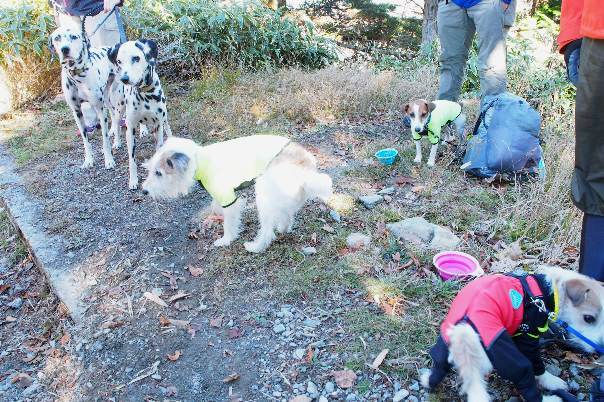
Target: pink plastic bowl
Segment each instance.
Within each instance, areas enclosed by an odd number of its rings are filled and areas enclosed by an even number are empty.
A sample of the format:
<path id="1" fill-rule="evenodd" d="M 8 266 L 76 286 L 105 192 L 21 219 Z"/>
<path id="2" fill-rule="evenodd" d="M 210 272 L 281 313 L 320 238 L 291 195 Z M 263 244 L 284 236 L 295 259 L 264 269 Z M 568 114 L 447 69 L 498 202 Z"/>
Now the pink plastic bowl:
<path id="1" fill-rule="evenodd" d="M 434 256 L 433 262 L 443 280 L 451 280 L 482 275 L 484 272 L 479 263 L 474 257 L 463 252 L 451 251 L 444 251 Z"/>

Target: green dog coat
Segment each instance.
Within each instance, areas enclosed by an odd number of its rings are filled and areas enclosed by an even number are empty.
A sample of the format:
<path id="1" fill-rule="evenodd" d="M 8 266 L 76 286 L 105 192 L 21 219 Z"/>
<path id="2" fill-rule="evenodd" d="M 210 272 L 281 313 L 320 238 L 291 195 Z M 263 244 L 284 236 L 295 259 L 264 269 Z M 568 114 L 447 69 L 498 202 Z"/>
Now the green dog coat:
<path id="1" fill-rule="evenodd" d="M 236 190 L 245 187 L 265 172 L 271 162 L 288 144 L 290 140 L 283 137 L 272 135 L 254 135 L 216 143 L 201 148 L 197 156 L 197 167 L 194 178 L 199 181 L 212 198 L 223 207 L 227 207 L 233 204 L 237 199 Z"/>
<path id="2" fill-rule="evenodd" d="M 432 102 L 436 105 L 435 109 L 430 114 L 428 122 L 426 126 L 427 130 L 427 134 L 429 141 L 433 146 L 440 142 L 442 129 L 446 124 L 455 120 L 461 113 L 461 105 L 455 102 L 444 100 L 436 100 Z M 421 140 L 422 133 L 413 132 L 412 135 L 413 140 L 417 141 Z"/>

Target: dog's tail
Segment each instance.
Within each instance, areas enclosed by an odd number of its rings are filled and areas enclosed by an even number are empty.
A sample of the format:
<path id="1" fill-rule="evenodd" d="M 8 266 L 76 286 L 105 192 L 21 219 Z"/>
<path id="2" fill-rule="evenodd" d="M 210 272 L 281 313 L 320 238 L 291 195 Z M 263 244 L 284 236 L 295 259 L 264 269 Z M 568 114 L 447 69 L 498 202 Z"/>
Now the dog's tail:
<path id="1" fill-rule="evenodd" d="M 462 380 L 462 392 L 468 395 L 468 402 L 488 402 L 490 399 L 486 387 L 484 377 L 492 370 L 492 366 L 483 348 L 478 335 L 470 325 L 466 323 L 460 323 L 449 329 L 448 334 L 450 341 L 450 351 L 449 360 L 455 365 Z"/>

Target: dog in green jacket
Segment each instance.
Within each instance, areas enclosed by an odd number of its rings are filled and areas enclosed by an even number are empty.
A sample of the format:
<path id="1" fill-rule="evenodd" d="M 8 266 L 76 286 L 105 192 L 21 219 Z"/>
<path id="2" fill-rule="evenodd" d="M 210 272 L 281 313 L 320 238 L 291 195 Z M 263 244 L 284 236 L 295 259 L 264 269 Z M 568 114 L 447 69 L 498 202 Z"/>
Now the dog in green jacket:
<path id="1" fill-rule="evenodd" d="M 464 138 L 464 131 L 466 118 L 459 103 L 445 100 L 436 100 L 431 102 L 421 99 L 410 102 L 404 108 L 405 115 L 409 118 L 411 126 L 411 134 L 416 146 L 416 156 L 413 162 L 418 164 L 422 162 L 422 153 L 421 140 L 423 136 L 427 137 L 430 143 L 432 144 L 427 164 L 430 167 L 434 166 L 437 153 L 438 146 L 441 141 L 442 128 L 449 123 L 453 122 L 461 144 Z"/>

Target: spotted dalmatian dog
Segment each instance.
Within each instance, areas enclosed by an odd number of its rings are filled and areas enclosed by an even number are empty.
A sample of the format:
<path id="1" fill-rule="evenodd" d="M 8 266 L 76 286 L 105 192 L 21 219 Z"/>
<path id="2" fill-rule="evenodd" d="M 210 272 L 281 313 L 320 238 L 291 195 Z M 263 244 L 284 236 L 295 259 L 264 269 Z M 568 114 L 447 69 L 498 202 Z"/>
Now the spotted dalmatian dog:
<path id="1" fill-rule="evenodd" d="M 126 127 L 126 138 L 129 162 L 129 189 L 136 189 L 138 185 L 138 178 L 135 154 L 136 141 L 134 131 L 137 124 L 145 125 L 149 131 L 154 134 L 156 141 L 156 150 L 162 146 L 164 138 L 164 132 L 169 138 L 172 134 L 168 121 L 166 98 L 161 86 L 160 80 L 155 68 L 158 52 L 156 42 L 149 40 L 141 39 L 136 41 L 130 41 L 115 45 L 109 52 L 109 59 L 116 67 L 117 78 L 124 84 Z"/>
<path id="2" fill-rule="evenodd" d="M 92 48 L 85 32 L 75 24 L 66 24 L 52 32 L 49 38 L 49 48 L 57 54 L 62 67 L 61 79 L 63 92 L 66 100 L 72 111 L 83 142 L 84 154 L 84 161 L 82 168 L 93 167 L 94 159 L 82 110 L 82 104 L 88 102 L 95 114 L 101 127 L 105 168 L 110 169 L 115 166 L 109 139 L 110 135 L 108 127 L 108 111 L 112 109 L 112 131 L 116 139 L 120 120 L 119 112 L 114 107 L 124 98 L 124 88 L 122 83 L 114 79 L 114 67 L 108 57 L 109 47 L 97 48 Z"/>

